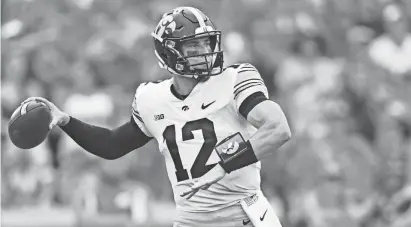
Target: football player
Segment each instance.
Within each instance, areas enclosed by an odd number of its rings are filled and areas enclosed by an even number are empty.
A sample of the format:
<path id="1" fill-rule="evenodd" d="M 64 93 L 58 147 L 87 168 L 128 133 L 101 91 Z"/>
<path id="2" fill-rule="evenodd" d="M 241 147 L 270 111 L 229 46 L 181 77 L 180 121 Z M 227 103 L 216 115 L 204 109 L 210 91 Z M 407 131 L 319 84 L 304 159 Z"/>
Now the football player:
<path id="1" fill-rule="evenodd" d="M 154 41 L 154 49 L 160 66 L 171 73 L 172 78 L 159 82 L 150 82 L 139 85 L 136 90 L 132 106 L 130 121 L 114 129 L 109 129 L 87 124 L 63 112 L 52 103 L 42 97 L 32 97 L 25 101 L 37 100 L 45 103 L 50 107 L 52 114 L 51 128 L 57 125 L 77 143 L 87 151 L 105 159 L 117 159 L 142 146 L 152 139 L 158 141 L 159 150 L 164 157 L 169 178 L 173 189 L 177 212 L 174 222 L 174 227 L 195 226 L 280 226 L 278 219 L 260 189 L 260 160 L 277 150 L 290 139 L 291 133 L 285 116 L 279 105 L 268 99 L 267 89 L 258 71 L 253 65 L 245 63 L 223 67 L 223 52 L 221 48 L 221 33 L 207 16 L 198 9 L 190 7 L 179 7 L 164 14 L 152 34 Z"/>

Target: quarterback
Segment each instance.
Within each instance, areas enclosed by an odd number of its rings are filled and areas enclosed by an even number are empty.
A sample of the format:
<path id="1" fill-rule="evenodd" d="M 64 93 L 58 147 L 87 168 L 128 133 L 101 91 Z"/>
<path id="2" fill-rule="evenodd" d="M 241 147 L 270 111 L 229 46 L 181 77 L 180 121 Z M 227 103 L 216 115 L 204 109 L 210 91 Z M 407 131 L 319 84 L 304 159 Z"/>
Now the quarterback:
<path id="1" fill-rule="evenodd" d="M 292 137 L 285 115 L 279 105 L 268 99 L 267 89 L 258 71 L 253 65 L 245 63 L 232 65 L 227 67 L 223 67 L 223 52 L 221 48 L 221 33 L 204 13 L 193 7 L 179 7 L 164 14 L 153 32 L 154 48 L 160 67 L 170 72 L 172 78 L 158 82 L 148 82 L 137 87 L 132 104 L 130 121 L 114 129 L 109 129 L 87 124 L 65 113 L 46 99 L 39 97 L 31 97 L 25 101 L 37 100 L 48 105 L 52 113 L 51 129 L 57 125 L 78 144 L 90 153 L 106 159 L 116 159 L 144 145 L 153 138 L 157 141 L 159 150 L 164 156 L 169 179 L 173 189 L 177 211 L 174 222 L 174 227 L 185 227 L 274 226 L 282 226 L 260 189 L 260 176 L 261 160 L 271 153 L 275 152 Z"/>

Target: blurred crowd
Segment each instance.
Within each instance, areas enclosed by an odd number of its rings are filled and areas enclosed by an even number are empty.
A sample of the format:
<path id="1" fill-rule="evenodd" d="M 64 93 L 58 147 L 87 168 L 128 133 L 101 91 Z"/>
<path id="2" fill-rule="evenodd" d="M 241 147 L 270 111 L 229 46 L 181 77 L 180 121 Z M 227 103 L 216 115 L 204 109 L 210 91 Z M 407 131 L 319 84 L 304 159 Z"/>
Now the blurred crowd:
<path id="1" fill-rule="evenodd" d="M 168 74 L 157 66 L 150 34 L 163 12 L 181 5 L 190 5 L 202 9 L 222 31 L 225 63 L 250 62 L 256 66 L 270 91 L 271 99 L 279 103 L 286 113 L 294 138 L 263 163 L 262 174 L 264 191 L 286 227 L 400 227 L 411 226 L 411 0 L 224 0 L 220 1 L 178 0 L 171 1 L 161 0 L 3 0 L 2 4 L 1 103 L 2 116 L 1 145 L 1 205 L 4 210 L 30 206 L 71 207 L 80 215 L 125 213 L 136 223 L 157 222 L 171 222 L 172 215 L 164 217 L 174 207 L 170 185 L 167 178 L 163 159 L 153 141 L 140 150 L 113 161 L 103 160 L 85 152 L 59 129 L 54 129 L 43 144 L 28 151 L 19 150 L 9 140 L 7 133 L 8 120 L 18 105 L 29 96 L 45 97 L 70 114 L 89 123 L 110 127 L 115 127 L 130 119 L 130 112 L 133 95 L 138 83 L 168 78 Z"/>

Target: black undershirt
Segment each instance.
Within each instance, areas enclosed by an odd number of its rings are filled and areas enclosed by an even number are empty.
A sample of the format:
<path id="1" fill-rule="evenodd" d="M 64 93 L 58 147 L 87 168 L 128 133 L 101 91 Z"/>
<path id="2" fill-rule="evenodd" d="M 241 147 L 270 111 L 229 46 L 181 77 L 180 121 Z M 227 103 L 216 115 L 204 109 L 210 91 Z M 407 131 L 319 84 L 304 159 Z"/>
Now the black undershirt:
<path id="1" fill-rule="evenodd" d="M 71 116 L 68 124 L 64 126 L 60 126 L 62 130 L 68 134 L 75 142 L 87 151 L 97 156 L 107 159 L 115 159 L 121 157 L 130 152 L 138 148 L 143 146 L 153 138 L 144 134 L 132 118 L 124 124 L 114 129 L 109 129 L 85 123 Z"/>

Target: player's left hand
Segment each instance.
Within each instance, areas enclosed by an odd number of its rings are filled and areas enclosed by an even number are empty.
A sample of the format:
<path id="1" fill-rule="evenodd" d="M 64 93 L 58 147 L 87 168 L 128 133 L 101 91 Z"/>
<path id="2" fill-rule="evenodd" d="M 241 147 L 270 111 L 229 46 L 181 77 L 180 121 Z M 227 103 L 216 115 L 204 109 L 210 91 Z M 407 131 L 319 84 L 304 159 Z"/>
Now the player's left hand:
<path id="1" fill-rule="evenodd" d="M 181 193 L 181 197 L 187 196 L 187 199 L 189 199 L 196 193 L 201 189 L 205 190 L 207 189 L 213 184 L 217 182 L 223 178 L 226 174 L 225 170 L 218 164 L 217 165 L 204 175 L 198 179 L 196 183 L 187 191 L 182 194 Z"/>

